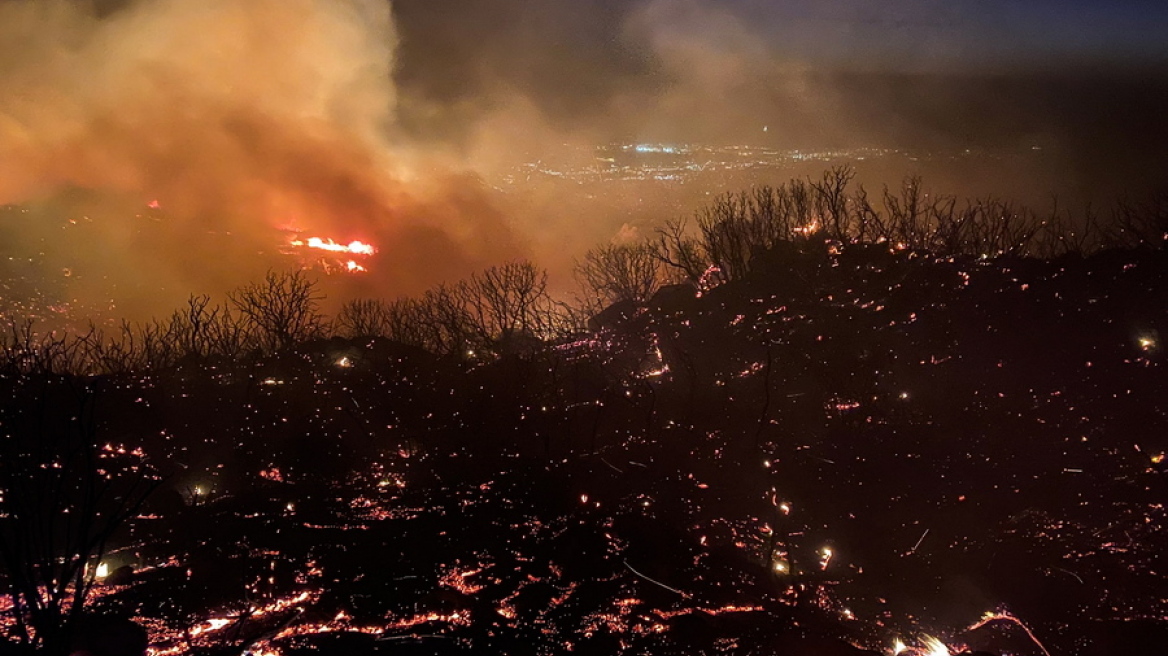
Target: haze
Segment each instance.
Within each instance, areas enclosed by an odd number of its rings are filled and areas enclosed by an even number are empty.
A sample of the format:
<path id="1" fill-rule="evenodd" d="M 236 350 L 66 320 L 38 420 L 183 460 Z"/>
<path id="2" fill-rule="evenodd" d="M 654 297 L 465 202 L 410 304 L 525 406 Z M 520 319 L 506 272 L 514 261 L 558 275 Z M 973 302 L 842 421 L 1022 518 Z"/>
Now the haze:
<path id="1" fill-rule="evenodd" d="M 1162 119 L 1168 109 L 1168 9 L 1156 2 L 889 1 L 792 2 L 659 0 L 566 2 L 459 0 L 160 0 L 85 2 L 5 0 L 0 8 L 0 203 L 14 206 L 3 224 L 6 257 L 28 258 L 51 296 L 63 302 L 139 317 L 166 311 L 190 293 L 219 293 L 273 268 L 289 266 L 288 243 L 297 236 L 368 241 L 379 248 L 363 275 L 330 277 L 330 294 L 392 296 L 416 291 L 502 261 L 529 257 L 565 281 L 573 259 L 596 243 L 652 230 L 652 225 L 696 209 L 709 189 L 646 185 L 618 195 L 549 180 L 510 188 L 501 181 L 522 163 L 588 161 L 594 147 L 612 143 L 749 144 L 784 149 L 892 148 L 924 153 L 1043 153 L 1034 159 L 989 157 L 954 164 L 898 159 L 860 164 L 861 180 L 876 186 L 918 173 L 940 191 L 962 195 L 1006 195 L 1041 204 L 1055 194 L 1073 204 L 1148 193 L 1162 182 L 1168 134 Z M 781 182 L 773 170 L 743 184 Z"/>

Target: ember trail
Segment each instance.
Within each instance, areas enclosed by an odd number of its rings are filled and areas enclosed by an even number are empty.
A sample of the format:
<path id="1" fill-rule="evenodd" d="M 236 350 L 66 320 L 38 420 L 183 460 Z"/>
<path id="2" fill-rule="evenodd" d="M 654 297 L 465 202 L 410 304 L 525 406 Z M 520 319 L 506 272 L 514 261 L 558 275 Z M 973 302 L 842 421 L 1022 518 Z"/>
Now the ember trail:
<path id="1" fill-rule="evenodd" d="M 1002 202 L 967 203 L 924 193 L 917 179 L 877 199 L 852 186 L 849 169 L 835 169 L 822 178 L 720 197 L 688 222 L 669 223 L 645 242 L 595 248 L 577 265 L 583 296 L 571 305 L 551 299 L 545 274 L 529 262 L 502 264 L 411 298 L 352 300 L 328 318 L 311 271 L 275 272 L 218 300 L 201 295 L 166 320 L 79 333 L 50 333 L 11 315 L 1 353 L 0 484 L 4 649 L 66 654 L 115 634 L 153 654 L 826 654 L 1152 654 L 1163 648 L 1168 616 L 1164 566 L 1166 384 L 1163 369 L 1168 267 L 1162 206 L 1124 206 L 1108 217 L 1036 214 Z M 363 255 L 365 243 L 302 245 L 347 257 Z"/>

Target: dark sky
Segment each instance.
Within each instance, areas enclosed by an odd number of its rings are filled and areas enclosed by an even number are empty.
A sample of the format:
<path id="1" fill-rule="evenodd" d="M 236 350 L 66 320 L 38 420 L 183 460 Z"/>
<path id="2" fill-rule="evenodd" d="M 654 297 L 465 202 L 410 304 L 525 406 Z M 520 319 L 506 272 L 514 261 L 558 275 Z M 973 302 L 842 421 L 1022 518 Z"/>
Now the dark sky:
<path id="1" fill-rule="evenodd" d="M 653 35 L 672 34 L 697 38 L 732 25 L 774 57 L 820 67 L 897 72 L 940 72 L 1056 70 L 1071 66 L 1168 65 L 1168 3 L 1152 0 L 827 0 L 797 2 L 777 0 L 599 0 L 398 0 L 394 8 L 411 55 L 424 50 L 426 58 L 457 58 L 463 53 L 488 66 L 498 50 L 520 57 L 531 52 L 554 61 L 564 56 L 607 72 L 635 72 Z"/>
<path id="2" fill-rule="evenodd" d="M 415 129 L 450 136 L 516 96 L 529 100 L 557 129 L 593 129 L 602 124 L 634 136 L 723 139 L 758 132 L 763 124 L 785 122 L 798 128 L 774 131 L 775 138 L 797 137 L 851 143 L 859 133 L 910 133 L 922 139 L 1028 139 L 1040 132 L 1075 132 L 1093 124 L 1103 132 L 1123 116 L 1143 131 L 1168 104 L 1163 82 L 1168 63 L 1168 2 L 1149 0 L 827 0 L 808 2 L 763 0 L 398 0 L 394 6 L 401 42 L 397 75 L 404 92 L 403 119 Z"/>
<path id="3" fill-rule="evenodd" d="M 1163 63 L 1168 60 L 1168 41 L 1163 37 L 1168 26 L 1168 3 L 1151 0 L 990 0 L 829 0 L 825 2 L 765 2 L 761 0 L 732 0 L 724 4 L 749 19 L 758 30 L 774 40 L 778 50 L 824 63 L 888 68 L 894 70 L 965 70 L 984 67 L 1056 67 L 1078 63 Z"/>

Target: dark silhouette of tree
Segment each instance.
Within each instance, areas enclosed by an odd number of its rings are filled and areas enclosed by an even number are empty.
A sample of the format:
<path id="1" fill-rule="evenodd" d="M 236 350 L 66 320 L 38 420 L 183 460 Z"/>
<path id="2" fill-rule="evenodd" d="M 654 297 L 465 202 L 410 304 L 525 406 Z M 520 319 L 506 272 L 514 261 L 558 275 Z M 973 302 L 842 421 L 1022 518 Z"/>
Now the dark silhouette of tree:
<path id="1" fill-rule="evenodd" d="M 410 305 L 410 310 L 422 332 L 422 341 L 426 348 L 435 353 L 446 355 L 465 353 L 473 342 L 472 318 L 467 311 L 460 286 L 442 284 L 425 292 L 420 300 Z"/>
<path id="2" fill-rule="evenodd" d="M 334 332 L 340 335 L 351 338 L 376 337 L 389 337 L 391 316 L 391 310 L 390 305 L 383 301 L 375 299 L 355 299 L 344 304 L 334 320 Z"/>
<path id="3" fill-rule="evenodd" d="M 77 338 L 54 332 L 42 333 L 37 330 L 35 322 L 31 320 L 7 321 L 7 330 L 0 334 L 0 374 L 6 378 L 17 379 L 26 376 L 46 375 L 50 376 L 79 372 L 84 368 L 85 356 Z"/>
<path id="4" fill-rule="evenodd" d="M 662 228 L 657 229 L 658 238 L 653 244 L 653 254 L 664 265 L 671 268 L 690 281 L 696 283 L 710 266 L 710 262 L 703 251 L 698 240 L 689 235 L 687 227 L 688 223 L 685 219 L 667 221 Z"/>
<path id="5" fill-rule="evenodd" d="M 642 305 L 666 282 L 665 265 L 654 254 L 653 245 L 646 243 L 619 245 L 606 245 L 590 249 L 581 261 L 576 264 L 576 275 L 589 291 L 603 303 L 610 304 L 627 301 Z"/>
<path id="6" fill-rule="evenodd" d="M 555 327 L 555 308 L 547 292 L 547 273 L 529 262 L 513 262 L 484 270 L 459 283 L 456 289 L 456 302 L 461 305 L 470 322 L 469 327 L 478 346 L 505 354 L 516 353 Z"/>
<path id="7" fill-rule="evenodd" d="M 28 377 L 4 379 L 8 399 L 0 408 L 0 495 L 0 562 L 3 566 L 3 582 L 13 603 L 13 639 L 50 655 L 67 654 L 74 627 L 81 621 L 101 561 L 120 526 L 137 514 L 142 503 L 161 481 L 146 464 L 143 452 L 98 441 L 93 389 L 79 389 L 69 377 Z"/>
<path id="8" fill-rule="evenodd" d="M 304 270 L 287 272 L 268 272 L 262 281 L 246 285 L 228 294 L 229 302 L 239 313 L 244 324 L 251 328 L 258 347 L 268 350 L 282 349 L 320 335 L 324 326 L 324 318 L 319 309 L 320 302 L 324 297 L 317 291 L 318 282 L 310 277 Z"/>
<path id="9" fill-rule="evenodd" d="M 1108 234 L 1110 242 L 1128 248 L 1159 249 L 1168 248 L 1168 193 L 1161 193 L 1142 203 L 1137 203 L 1126 199 L 1119 202 L 1113 213 L 1112 226 Z"/>

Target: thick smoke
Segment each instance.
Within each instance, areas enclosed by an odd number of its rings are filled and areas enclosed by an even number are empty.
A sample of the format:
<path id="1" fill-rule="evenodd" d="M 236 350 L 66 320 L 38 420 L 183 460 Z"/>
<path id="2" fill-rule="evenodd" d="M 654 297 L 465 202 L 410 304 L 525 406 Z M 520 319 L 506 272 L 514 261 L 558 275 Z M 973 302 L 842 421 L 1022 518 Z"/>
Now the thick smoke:
<path id="1" fill-rule="evenodd" d="M 1048 42 L 1079 28 L 1069 23 L 1039 34 L 1029 12 L 1059 15 L 1049 7 L 999 0 L 970 9 L 922 0 L 778 3 L 761 0 L 396 0 L 154 0 L 0 0 L 0 203 L 17 203 L 31 212 L 15 228 L 6 220 L 7 247 L 42 254 L 45 276 L 61 278 L 63 300 L 117 297 L 120 311 L 161 312 L 191 291 L 219 292 L 291 261 L 279 251 L 295 235 L 372 241 L 380 248 L 366 276 L 330 279 L 379 295 L 407 294 L 503 260 L 529 256 L 565 280 L 572 258 L 592 245 L 693 211 L 713 189 L 626 185 L 579 190 L 555 181 L 511 187 L 504 182 L 525 161 L 553 169 L 593 162 L 595 144 L 638 141 L 765 145 L 781 149 L 885 147 L 937 153 L 1042 148 L 1043 158 L 946 164 L 937 159 L 861 164 L 861 178 L 875 186 L 919 173 L 938 191 L 969 195 L 998 194 L 1039 202 L 1053 195 L 1104 201 L 1106 195 L 1163 182 L 1168 86 L 1149 50 L 1158 42 L 1124 12 L 1089 38 L 1070 33 L 1088 45 L 1071 55 Z M 751 183 L 775 183 L 818 170 L 772 171 Z M 1137 32 L 1129 47 L 1106 48 L 1108 40 Z"/>
<path id="2" fill-rule="evenodd" d="M 903 0 L 875 5 L 857 0 L 781 4 L 762 0 L 602 0 L 586 3 L 533 2 L 529 0 L 437 0 L 398 3 L 400 117 L 407 130 L 448 148 L 489 178 L 514 161 L 542 161 L 555 168 L 573 145 L 580 159 L 592 157 L 586 146 L 614 142 L 745 144 L 809 150 L 873 147 L 907 150 L 916 158 L 859 163 L 861 177 L 870 187 L 897 186 L 904 175 L 920 174 L 934 190 L 964 196 L 1003 196 L 1043 207 L 1058 195 L 1064 207 L 1088 201 L 1103 206 L 1120 194 L 1138 195 L 1162 182 L 1168 148 L 1168 125 L 1161 118 L 1168 110 L 1168 47 L 1151 45 L 1158 25 L 1168 30 L 1168 9 L 1133 12 L 1133 2 L 1113 9 L 1062 11 L 1054 5 L 997 0 L 968 7 L 922 0 Z M 646 224 L 689 212 L 702 199 L 699 194 L 666 204 L 647 188 L 634 195 L 598 194 L 591 205 L 565 204 L 561 190 L 534 191 L 520 212 L 510 212 L 536 250 L 566 235 L 586 244 L 611 237 L 628 221 Z M 824 163 L 760 177 L 755 183 L 780 182 L 790 175 L 817 175 Z"/>
<path id="3" fill-rule="evenodd" d="M 70 272 L 79 286 L 88 278 L 110 279 L 154 297 L 160 287 L 184 296 L 187 291 L 219 291 L 271 267 L 289 266 L 278 250 L 299 230 L 307 236 L 374 241 L 380 248 L 374 280 L 386 291 L 408 292 L 521 252 L 502 218 L 473 178 L 436 165 L 405 144 L 394 124 L 396 97 L 392 75 L 397 37 L 389 4 L 371 0 L 145 0 L 99 15 L 85 4 L 61 1 L 0 3 L 0 188 L 0 203 L 23 203 L 88 226 L 90 267 Z M 62 226 L 51 222 L 31 228 L 50 252 Z"/>

